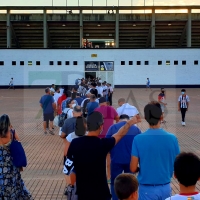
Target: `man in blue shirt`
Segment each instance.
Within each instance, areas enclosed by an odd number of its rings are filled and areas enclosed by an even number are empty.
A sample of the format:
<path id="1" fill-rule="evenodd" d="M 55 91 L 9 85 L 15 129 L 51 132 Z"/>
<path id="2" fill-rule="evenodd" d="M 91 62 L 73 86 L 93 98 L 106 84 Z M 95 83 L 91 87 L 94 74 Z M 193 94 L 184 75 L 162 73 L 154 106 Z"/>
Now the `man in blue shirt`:
<path id="1" fill-rule="evenodd" d="M 87 109 L 87 116 L 89 116 L 98 106 L 99 108 L 99 105 L 96 101 L 96 96 L 93 94 L 92 93 L 90 97 L 90 101 L 91 102 L 87 103 L 86 111 Z"/>
<path id="2" fill-rule="evenodd" d="M 42 96 L 39 103 L 43 110 L 43 119 L 44 117 L 43 121 L 44 133 L 47 134 L 46 130 L 47 126 L 47 122 L 51 121 L 50 122 L 50 126 L 49 133 L 53 135 L 54 135 L 52 128 L 53 128 L 54 112 L 56 109 L 56 104 L 54 99 L 53 96 L 50 95 L 50 88 L 46 88 L 45 91 L 46 94 Z"/>
<path id="3" fill-rule="evenodd" d="M 135 136 L 141 133 L 141 132 L 137 127 L 133 125 L 133 127 L 132 125 L 127 133 L 111 151 L 110 153 L 111 157 L 111 186 L 112 200 L 118 200 L 118 199 L 115 193 L 114 186 L 114 181 L 117 176 L 123 172 L 126 173 L 131 173 L 130 168 L 131 155 L 132 143 Z M 124 114 L 120 116 L 120 122 L 111 126 L 108 131 L 106 137 L 107 138 L 111 138 L 114 134 L 118 132 L 121 127 L 125 125 L 125 123 L 129 120 L 129 116 Z"/>
<path id="4" fill-rule="evenodd" d="M 83 99 L 80 95 L 80 93 L 76 93 L 76 98 L 73 100 L 77 100 L 75 101 L 77 102 L 80 107 L 81 105 L 81 104 L 83 100 Z"/>
<path id="5" fill-rule="evenodd" d="M 176 157 L 180 152 L 178 141 L 175 135 L 171 134 L 160 128 L 160 124 L 162 120 L 162 111 L 159 102 L 151 102 L 145 106 L 144 111 L 146 121 L 149 123 L 149 129 L 145 132 L 135 137 L 133 142 L 132 149 L 132 155 L 130 168 L 133 173 L 139 171 L 138 177 L 139 187 L 139 200 L 164 200 L 171 196 L 171 191 L 170 184 L 173 173 L 173 168 L 174 162 Z M 139 163 L 139 168 L 137 167 Z"/>

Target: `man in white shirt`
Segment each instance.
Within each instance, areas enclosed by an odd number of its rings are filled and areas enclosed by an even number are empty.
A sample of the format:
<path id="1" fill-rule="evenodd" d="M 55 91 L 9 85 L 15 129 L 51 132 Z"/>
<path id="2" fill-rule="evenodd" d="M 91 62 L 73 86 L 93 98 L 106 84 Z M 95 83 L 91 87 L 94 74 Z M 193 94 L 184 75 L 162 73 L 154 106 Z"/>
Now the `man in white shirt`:
<path id="1" fill-rule="evenodd" d="M 126 103 L 124 98 L 120 98 L 118 101 L 119 108 L 116 109 L 118 110 L 116 110 L 119 116 L 123 114 L 125 114 L 129 116 L 130 118 L 134 116 L 139 115 L 139 112 L 135 106 L 131 106 L 130 104 Z"/>
<path id="2" fill-rule="evenodd" d="M 57 106 L 57 104 L 58 98 L 61 97 L 60 90 L 57 86 L 56 91 L 54 94 L 54 99 L 56 103 Z"/>
<path id="3" fill-rule="evenodd" d="M 97 85 L 96 89 L 98 90 L 98 95 L 102 95 L 100 96 L 103 97 L 103 88 L 100 82 L 98 82 Z"/>

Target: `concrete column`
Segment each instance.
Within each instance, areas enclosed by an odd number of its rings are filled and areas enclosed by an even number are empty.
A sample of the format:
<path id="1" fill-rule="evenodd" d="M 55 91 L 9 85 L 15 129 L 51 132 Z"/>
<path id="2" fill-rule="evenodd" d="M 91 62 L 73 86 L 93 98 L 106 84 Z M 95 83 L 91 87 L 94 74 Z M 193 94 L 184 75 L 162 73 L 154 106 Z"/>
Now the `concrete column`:
<path id="1" fill-rule="evenodd" d="M 10 10 L 7 10 L 7 48 L 11 48 L 11 30 L 10 15 Z"/>
<path id="2" fill-rule="evenodd" d="M 115 47 L 118 48 L 119 48 L 119 11 L 120 10 L 116 9 L 116 17 L 115 32 Z"/>
<path id="3" fill-rule="evenodd" d="M 191 47 L 191 32 L 192 26 L 191 13 L 191 9 L 188 9 L 188 14 L 187 29 L 187 47 Z"/>
<path id="4" fill-rule="evenodd" d="M 80 21 L 79 19 L 80 23 L 80 48 L 82 48 L 83 32 L 83 16 L 82 11 L 81 9 L 79 15 L 80 13 Z"/>
<path id="5" fill-rule="evenodd" d="M 152 14 L 151 29 L 151 48 L 155 48 L 155 9 L 152 9 Z"/>
<path id="6" fill-rule="evenodd" d="M 46 10 L 43 10 L 43 48 L 47 48 L 47 19 Z"/>

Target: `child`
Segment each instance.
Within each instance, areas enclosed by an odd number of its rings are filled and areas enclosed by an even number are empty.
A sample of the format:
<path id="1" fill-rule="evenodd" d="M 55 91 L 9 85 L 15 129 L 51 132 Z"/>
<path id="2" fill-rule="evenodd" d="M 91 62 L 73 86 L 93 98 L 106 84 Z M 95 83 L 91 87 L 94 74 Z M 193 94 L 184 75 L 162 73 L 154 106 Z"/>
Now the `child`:
<path id="1" fill-rule="evenodd" d="M 196 191 L 196 184 L 199 179 L 200 181 L 200 160 L 196 155 L 192 153 L 188 153 L 182 152 L 182 153 L 178 155 L 175 161 L 174 166 L 174 175 L 177 179 L 179 183 L 180 190 L 180 194 L 177 194 L 166 199 L 167 200 L 200 200 L 200 193 Z"/>
<path id="2" fill-rule="evenodd" d="M 181 94 L 178 99 L 178 111 L 181 111 L 182 119 L 182 123 L 181 121 L 182 126 L 185 126 L 186 125 L 185 121 L 185 117 L 186 113 L 188 110 L 189 106 L 189 102 L 190 100 L 188 95 L 186 95 L 186 91 L 187 90 L 183 89 L 181 90 Z"/>
<path id="3" fill-rule="evenodd" d="M 165 105 L 166 107 L 167 103 L 165 103 L 166 96 L 164 88 L 161 88 L 161 92 L 158 96 L 158 102 L 160 103 L 163 117 L 163 121 L 162 119 L 161 123 L 165 123 L 166 121 L 164 119 L 164 115 Z"/>
<path id="4" fill-rule="evenodd" d="M 115 192 L 119 200 L 138 200 L 138 182 L 136 178 L 133 174 L 124 173 L 117 176 L 114 183 Z"/>
<path id="5" fill-rule="evenodd" d="M 10 85 L 8 89 L 13 88 L 14 90 L 14 82 L 12 77 L 11 80 L 9 84 Z"/>

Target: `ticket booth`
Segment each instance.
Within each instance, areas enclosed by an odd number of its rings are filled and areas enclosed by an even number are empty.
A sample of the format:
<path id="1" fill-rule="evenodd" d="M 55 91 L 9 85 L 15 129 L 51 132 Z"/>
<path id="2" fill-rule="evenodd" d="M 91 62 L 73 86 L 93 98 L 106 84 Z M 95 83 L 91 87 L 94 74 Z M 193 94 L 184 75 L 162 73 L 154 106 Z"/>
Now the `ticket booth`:
<path id="1" fill-rule="evenodd" d="M 86 61 L 85 64 L 85 77 L 88 78 L 94 78 L 98 77 L 101 78 L 102 81 L 105 81 L 109 83 L 114 87 L 114 79 L 113 75 L 114 71 L 114 62 L 112 61 Z"/>

